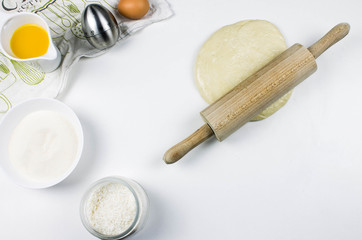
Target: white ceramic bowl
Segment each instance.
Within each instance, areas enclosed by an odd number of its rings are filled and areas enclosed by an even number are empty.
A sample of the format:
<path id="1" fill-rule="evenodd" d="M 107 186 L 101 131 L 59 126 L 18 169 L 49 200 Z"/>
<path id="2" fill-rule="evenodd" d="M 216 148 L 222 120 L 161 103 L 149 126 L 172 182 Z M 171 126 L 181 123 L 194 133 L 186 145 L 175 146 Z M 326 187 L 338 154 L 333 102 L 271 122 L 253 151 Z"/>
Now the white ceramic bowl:
<path id="1" fill-rule="evenodd" d="M 48 98 L 36 98 L 24 102 L 17 105 L 6 114 L 5 115 L 0 123 L 0 166 L 15 183 L 27 188 L 46 188 L 54 185 L 65 179 L 76 167 L 80 159 L 83 148 L 83 131 L 79 120 L 75 113 L 66 105 L 60 101 Z M 33 112 L 42 110 L 53 111 L 63 114 L 71 122 L 75 129 L 78 140 L 78 146 L 76 158 L 70 168 L 60 177 L 48 182 L 33 182 L 19 175 L 10 162 L 8 148 L 9 143 L 12 132 L 24 117 Z"/>

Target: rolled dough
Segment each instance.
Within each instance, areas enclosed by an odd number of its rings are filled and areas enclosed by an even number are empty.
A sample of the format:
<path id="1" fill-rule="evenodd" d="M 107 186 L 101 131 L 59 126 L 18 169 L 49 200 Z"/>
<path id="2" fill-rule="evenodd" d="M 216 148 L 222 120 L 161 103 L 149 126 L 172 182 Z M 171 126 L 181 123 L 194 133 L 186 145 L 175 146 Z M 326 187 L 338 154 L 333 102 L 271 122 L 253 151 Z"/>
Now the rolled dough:
<path id="1" fill-rule="evenodd" d="M 218 30 L 204 43 L 199 52 L 195 65 L 195 81 L 201 95 L 207 103 L 211 104 L 244 80 L 264 66 L 287 48 L 284 38 L 278 29 L 272 23 L 262 20 L 246 20 L 231 25 L 225 26 Z M 252 120 L 260 120 L 268 117 L 285 105 L 291 95 L 292 90 L 267 108 Z"/>

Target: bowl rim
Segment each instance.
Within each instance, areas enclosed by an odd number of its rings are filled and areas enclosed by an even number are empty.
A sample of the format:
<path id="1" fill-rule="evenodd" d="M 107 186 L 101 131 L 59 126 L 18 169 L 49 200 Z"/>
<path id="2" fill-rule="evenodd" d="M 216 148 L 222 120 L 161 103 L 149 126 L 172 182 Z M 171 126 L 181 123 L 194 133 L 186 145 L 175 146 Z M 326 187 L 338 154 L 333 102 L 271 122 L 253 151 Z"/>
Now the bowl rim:
<path id="1" fill-rule="evenodd" d="M 7 156 L 5 157 L 1 157 L 0 162 L 0 167 L 7 176 L 16 184 L 23 187 L 33 189 L 39 189 L 51 187 L 63 181 L 74 171 L 80 160 L 82 155 L 84 144 L 84 137 L 82 125 L 78 117 L 70 107 L 61 101 L 55 99 L 42 97 L 26 100 L 16 105 L 4 115 L 0 122 L 0 133 L 4 128 L 9 134 L 0 134 L 0 144 L 4 142 L 6 146 L 0 146 L 0 156 Z M 14 172 L 16 171 L 5 164 L 9 164 L 9 159 L 7 150 L 11 134 L 16 127 L 24 117 L 31 113 L 42 110 L 46 110 L 58 112 L 66 116 L 75 129 L 78 139 L 77 154 L 72 164 L 63 175 L 50 181 L 40 182 L 31 181 L 21 177 Z M 9 127 L 9 120 L 17 120 L 11 123 Z M 28 110 L 30 106 L 31 110 Z"/>

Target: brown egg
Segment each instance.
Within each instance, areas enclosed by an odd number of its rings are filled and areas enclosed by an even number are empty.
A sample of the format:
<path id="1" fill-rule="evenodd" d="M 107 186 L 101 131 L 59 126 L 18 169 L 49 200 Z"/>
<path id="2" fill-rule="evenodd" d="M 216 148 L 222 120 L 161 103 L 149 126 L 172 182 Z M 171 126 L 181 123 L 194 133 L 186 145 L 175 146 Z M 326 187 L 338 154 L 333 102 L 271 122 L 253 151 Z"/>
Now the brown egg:
<path id="1" fill-rule="evenodd" d="M 123 16 L 128 18 L 131 19 L 139 19 L 143 17 L 148 12 L 149 8 L 149 4 L 148 0 L 120 0 L 118 6 L 118 10 Z"/>

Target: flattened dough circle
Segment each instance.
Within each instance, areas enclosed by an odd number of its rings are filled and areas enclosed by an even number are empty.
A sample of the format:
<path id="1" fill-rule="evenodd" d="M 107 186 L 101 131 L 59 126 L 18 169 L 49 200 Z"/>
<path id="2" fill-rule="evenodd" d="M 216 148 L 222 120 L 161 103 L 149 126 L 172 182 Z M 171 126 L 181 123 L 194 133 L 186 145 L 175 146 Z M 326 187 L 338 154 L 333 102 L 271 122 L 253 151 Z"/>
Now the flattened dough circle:
<path id="1" fill-rule="evenodd" d="M 269 22 L 261 20 L 246 20 L 231 25 L 225 26 L 217 31 L 204 43 L 199 52 L 195 65 L 195 81 L 201 95 L 207 103 L 211 104 L 229 91 L 241 82 L 264 66 L 287 48 L 285 41 L 281 33 L 274 25 Z M 252 120 L 259 120 L 267 118 L 286 104 L 291 95 L 292 91 L 285 95 L 262 112 Z"/>

